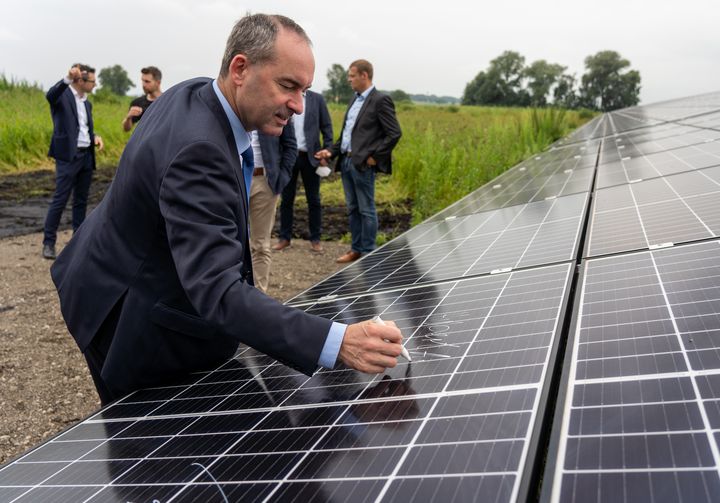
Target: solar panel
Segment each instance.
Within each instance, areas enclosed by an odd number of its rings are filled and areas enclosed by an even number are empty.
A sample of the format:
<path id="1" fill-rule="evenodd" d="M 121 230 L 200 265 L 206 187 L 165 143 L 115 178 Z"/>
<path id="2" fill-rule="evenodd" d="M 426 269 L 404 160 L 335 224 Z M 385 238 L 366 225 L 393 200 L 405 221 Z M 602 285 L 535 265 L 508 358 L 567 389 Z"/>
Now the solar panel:
<path id="1" fill-rule="evenodd" d="M 460 216 L 483 211 L 544 200 L 571 194 L 589 191 L 593 176 L 593 170 L 597 157 L 598 143 L 588 142 L 583 144 L 551 149 L 524 161 L 512 169 L 507 171 L 492 181 L 432 217 L 426 221 L 439 221 L 451 216 Z"/>
<path id="2" fill-rule="evenodd" d="M 720 166 L 598 190 L 595 194 L 589 238 L 589 256 L 665 246 L 669 243 L 677 243 L 712 238 L 720 235 Z"/>
<path id="3" fill-rule="evenodd" d="M 572 260 L 575 256 L 588 195 L 582 193 L 549 200 L 422 224 L 369 255 L 290 300 L 291 304 L 305 304 L 326 297 L 348 296 L 368 291 L 374 291 L 489 273 L 506 269 L 512 269 Z"/>
<path id="4" fill-rule="evenodd" d="M 396 321 L 406 335 L 412 360 L 379 377 L 344 369 L 324 370 L 308 378 L 248 348 L 218 370 L 194 375 L 185 384 L 135 392 L 0 470 L 0 498 L 64 501 L 224 501 L 302 498 L 339 501 L 447 500 L 448 493 L 458 500 L 512 501 L 527 494 L 548 392 L 548 369 L 554 367 L 561 319 L 569 294 L 570 264 L 559 265 L 360 296 L 305 307 L 308 311 L 348 323 L 377 314 Z"/>
<path id="5" fill-rule="evenodd" d="M 717 165 L 720 165 L 720 142 L 712 140 L 698 144 L 636 157 L 627 156 L 622 158 L 618 161 L 602 164 L 598 168 L 597 187 L 602 188 L 625 183 L 629 183 L 639 180 L 689 171 Z"/>
<path id="6" fill-rule="evenodd" d="M 667 151 L 683 147 L 711 142 L 720 138 L 720 131 L 716 131 L 685 126 L 676 126 L 670 129 L 665 128 L 661 131 L 654 127 L 644 131 L 640 134 L 621 134 L 605 142 L 601 151 L 599 164 L 604 164 L 620 161 L 625 158 L 633 159 L 640 156 Z"/>
<path id="7" fill-rule="evenodd" d="M 556 460 L 546 476 L 554 478 L 552 486 L 546 489 L 546 497 L 551 491 L 551 501 L 615 502 L 620 501 L 660 501 L 707 502 L 720 500 L 720 456 L 717 443 L 720 429 L 720 291 L 720 241 L 703 243 L 586 261 L 576 323 L 569 346 L 571 355 L 564 370 L 567 380 L 566 395 L 559 400 L 549 460 Z"/>
<path id="8" fill-rule="evenodd" d="M 715 112 L 706 114 L 683 120 L 681 123 L 695 126 L 707 128 L 711 128 L 716 130 L 720 129 L 720 112 Z"/>
<path id="9" fill-rule="evenodd" d="M 113 404 L 0 469 L 0 501 L 521 501 L 534 500 L 571 502 L 720 501 L 720 259 L 720 92 L 606 113 L 358 261 L 292 299 L 290 304 L 320 316 L 350 324 L 377 315 L 397 321 L 413 359 L 381 375 L 365 375 L 339 366 L 308 377 L 244 346 L 236 357 L 214 371 L 193 374 L 171 386 L 140 390 Z"/>

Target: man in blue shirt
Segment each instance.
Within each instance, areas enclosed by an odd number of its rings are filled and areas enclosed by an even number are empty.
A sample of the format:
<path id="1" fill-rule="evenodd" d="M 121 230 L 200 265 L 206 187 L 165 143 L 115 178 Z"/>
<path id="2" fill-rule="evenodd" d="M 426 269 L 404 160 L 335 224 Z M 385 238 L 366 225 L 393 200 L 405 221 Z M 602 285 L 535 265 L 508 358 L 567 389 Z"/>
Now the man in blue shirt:
<path id="1" fill-rule="evenodd" d="M 396 115 L 393 101 L 389 96 L 376 90 L 373 84 L 373 65 L 366 60 L 360 59 L 351 63 L 348 72 L 348 81 L 355 92 L 355 96 L 346 113 L 340 137 L 332 148 L 317 152 L 316 157 L 325 159 L 338 158 L 336 168 L 341 171 L 352 239 L 351 250 L 337 259 L 337 263 L 347 263 L 357 260 L 363 254 L 371 252 L 375 248 L 378 224 L 374 198 L 375 178 L 377 171 L 391 173 L 391 155 L 393 149 L 400 139 L 401 131 Z"/>
<path id="2" fill-rule="evenodd" d="M 320 366 L 332 367 L 339 362 L 363 372 L 378 373 L 395 366 L 402 347 L 400 331 L 391 322 L 386 326 L 368 321 L 348 325 L 321 318 L 280 303 L 254 288 L 248 234 L 248 196 L 253 173 L 249 163 L 242 164 L 239 157 L 250 145 L 248 130 L 279 136 L 294 114 L 302 113 L 302 94 L 311 86 L 315 61 L 307 35 L 299 25 L 284 16 L 256 14 L 240 18 L 230 34 L 218 79 L 199 78 L 180 83 L 164 93 L 143 116 L 143 124 L 129 140 L 108 193 L 50 268 L 60 296 L 61 309 L 69 330 L 86 359 L 103 404 L 137 389 L 172 382 L 188 372 L 214 368 L 234 355 L 240 341 L 308 375 Z"/>

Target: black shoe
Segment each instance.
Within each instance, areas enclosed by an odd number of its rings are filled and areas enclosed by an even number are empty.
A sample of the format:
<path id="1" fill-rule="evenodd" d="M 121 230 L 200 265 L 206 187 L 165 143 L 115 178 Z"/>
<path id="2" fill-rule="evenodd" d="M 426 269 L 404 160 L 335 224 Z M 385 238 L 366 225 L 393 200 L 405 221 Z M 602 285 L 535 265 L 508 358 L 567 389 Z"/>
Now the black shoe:
<path id="1" fill-rule="evenodd" d="M 56 259 L 56 255 L 55 246 L 54 244 L 45 244 L 44 246 L 43 244 L 43 249 L 42 254 L 43 258 L 52 260 Z"/>

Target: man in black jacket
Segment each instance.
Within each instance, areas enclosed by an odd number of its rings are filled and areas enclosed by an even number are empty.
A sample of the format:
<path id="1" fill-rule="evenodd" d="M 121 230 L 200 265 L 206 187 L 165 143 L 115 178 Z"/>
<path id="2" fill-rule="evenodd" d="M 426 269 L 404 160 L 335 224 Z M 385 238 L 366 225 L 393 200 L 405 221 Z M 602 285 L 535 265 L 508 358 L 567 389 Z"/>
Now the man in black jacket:
<path id="1" fill-rule="evenodd" d="M 331 150 L 318 151 L 317 157 L 326 159 L 338 157 L 337 168 L 341 171 L 352 239 L 352 249 L 337 259 L 337 263 L 348 263 L 358 259 L 363 254 L 371 252 L 375 248 L 378 223 L 374 197 L 375 179 L 376 171 L 391 173 L 391 153 L 401 136 L 401 130 L 397 120 L 393 101 L 389 96 L 376 90 L 372 82 L 374 69 L 369 61 L 360 59 L 351 63 L 348 72 L 348 79 L 355 95 L 347 110 L 339 138 Z"/>
<path id="2" fill-rule="evenodd" d="M 326 103 L 322 95 L 308 90 L 304 100 L 304 113 L 294 117 L 295 133 L 298 146 L 298 155 L 292 172 L 292 176 L 282 193 L 282 198 L 280 208 L 280 229 L 278 242 L 272 248 L 276 250 L 281 250 L 289 246 L 292 238 L 293 230 L 293 218 L 294 206 L 298 177 L 302 177 L 308 208 L 309 237 L 312 251 L 321 253 L 322 249 L 320 242 L 321 237 L 322 213 L 320 194 L 320 176 L 315 172 L 321 163 L 314 155 L 323 148 L 331 148 L 333 140 L 332 123 Z M 321 134 L 323 143 L 321 148 L 320 139 Z"/>
<path id="3" fill-rule="evenodd" d="M 248 195 L 253 171 L 242 166 L 239 155 L 249 147 L 248 130 L 279 136 L 294 114 L 302 112 L 302 93 L 313 83 L 314 59 L 307 34 L 293 21 L 285 17 L 256 14 L 240 18 L 230 34 L 218 79 L 199 78 L 180 83 L 167 91 L 149 108 L 126 146 L 110 189 L 51 267 L 65 322 L 85 357 L 102 402 L 107 403 L 137 389 L 170 382 L 191 371 L 214 368 L 234 355 L 240 341 L 308 375 L 319 367 L 332 367 L 338 362 L 364 372 L 378 373 L 396 365 L 403 337 L 393 323 L 385 326 L 369 321 L 345 325 L 283 305 L 254 288 L 248 240 Z"/>
<path id="4" fill-rule="evenodd" d="M 71 192 L 73 193 L 72 222 L 73 231 L 77 230 L 85 218 L 89 189 L 95 164 L 94 145 L 101 151 L 103 147 L 102 139 L 94 133 L 91 103 L 86 99 L 96 85 L 95 68 L 82 64 L 77 64 L 70 67 L 69 74 L 48 90 L 46 97 L 49 103 L 54 128 L 48 155 L 56 159 L 56 188 L 45 220 L 42 256 L 48 259 L 56 259 L 55 247 L 57 231 L 63 211 Z"/>

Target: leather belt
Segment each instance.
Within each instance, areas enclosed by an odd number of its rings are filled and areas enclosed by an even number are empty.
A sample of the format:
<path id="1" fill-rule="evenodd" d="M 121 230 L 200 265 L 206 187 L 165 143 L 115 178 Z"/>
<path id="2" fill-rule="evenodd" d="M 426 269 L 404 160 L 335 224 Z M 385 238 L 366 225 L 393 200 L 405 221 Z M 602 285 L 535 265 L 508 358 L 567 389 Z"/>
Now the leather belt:
<path id="1" fill-rule="evenodd" d="M 263 167 L 255 167 L 253 171 L 253 176 L 264 176 L 265 172 Z"/>

